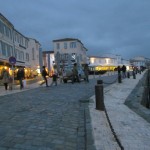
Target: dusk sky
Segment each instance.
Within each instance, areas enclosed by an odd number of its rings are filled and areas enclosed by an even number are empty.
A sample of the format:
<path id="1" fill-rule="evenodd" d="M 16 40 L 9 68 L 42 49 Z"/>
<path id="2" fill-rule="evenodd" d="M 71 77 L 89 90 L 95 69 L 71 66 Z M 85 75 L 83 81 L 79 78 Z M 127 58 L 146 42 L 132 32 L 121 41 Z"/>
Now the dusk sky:
<path id="1" fill-rule="evenodd" d="M 80 40 L 88 50 L 87 54 L 97 56 L 108 53 L 121 55 L 123 58 L 128 59 L 132 58 L 136 56 L 142 56 L 150 58 L 150 0 L 0 0 L 0 12 L 14 25 L 15 29 L 27 37 L 33 38 L 37 40 L 41 43 L 43 50 L 53 50 L 52 41 L 57 39 L 66 38 L 76 38 Z"/>

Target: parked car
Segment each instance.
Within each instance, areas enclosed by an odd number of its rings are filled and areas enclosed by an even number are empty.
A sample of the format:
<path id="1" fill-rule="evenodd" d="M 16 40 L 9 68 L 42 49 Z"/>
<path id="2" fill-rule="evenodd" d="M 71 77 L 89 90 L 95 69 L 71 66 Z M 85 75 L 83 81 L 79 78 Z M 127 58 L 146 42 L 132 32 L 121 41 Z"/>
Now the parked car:
<path id="1" fill-rule="evenodd" d="M 68 66 L 64 68 L 63 80 L 65 84 L 66 83 L 70 80 L 71 82 L 72 80 L 72 67 Z M 79 79 L 80 81 L 84 79 L 85 81 L 85 75 L 83 70 L 82 67 L 78 67 L 78 73 Z"/>

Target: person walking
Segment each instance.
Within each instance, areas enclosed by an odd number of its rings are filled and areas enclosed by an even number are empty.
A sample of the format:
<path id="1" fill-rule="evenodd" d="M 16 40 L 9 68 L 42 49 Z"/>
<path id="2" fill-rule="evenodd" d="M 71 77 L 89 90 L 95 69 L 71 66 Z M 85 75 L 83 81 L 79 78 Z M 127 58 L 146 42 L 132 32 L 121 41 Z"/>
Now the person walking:
<path id="1" fill-rule="evenodd" d="M 55 82 L 55 86 L 57 86 L 57 81 L 58 75 L 56 71 L 55 70 L 52 76 L 52 80 L 51 87 Z"/>
<path id="2" fill-rule="evenodd" d="M 121 73 L 122 70 L 120 66 L 117 67 L 118 75 L 118 83 L 121 83 L 122 82 Z"/>
<path id="3" fill-rule="evenodd" d="M 117 67 L 118 74 L 121 74 L 121 70 L 122 70 L 120 66 Z"/>
<path id="4" fill-rule="evenodd" d="M 24 77 L 25 79 L 25 74 L 24 69 L 25 68 L 21 67 L 18 69 L 17 76 L 18 81 L 19 79 L 20 89 L 23 89 L 24 88 L 23 81 Z"/>
<path id="5" fill-rule="evenodd" d="M 59 78 L 61 84 L 63 81 L 63 69 L 60 69 L 59 74 Z"/>
<path id="6" fill-rule="evenodd" d="M 124 64 L 122 67 L 122 74 L 123 78 L 126 78 L 126 66 Z"/>
<path id="7" fill-rule="evenodd" d="M 9 77 L 10 77 L 9 73 L 5 68 L 2 73 L 2 81 L 4 85 L 6 91 L 8 89 Z"/>
<path id="8" fill-rule="evenodd" d="M 48 87 L 48 83 L 47 78 L 48 74 L 45 68 L 45 66 L 43 66 L 42 74 L 43 80 L 44 78 L 44 83 L 46 83 L 46 87 Z M 43 83 L 42 82 L 42 84 L 43 84 Z"/>
<path id="9" fill-rule="evenodd" d="M 89 76 L 88 78 L 89 74 L 89 71 L 88 64 L 85 64 L 84 68 L 85 80 L 87 82 L 89 82 Z"/>
<path id="10" fill-rule="evenodd" d="M 77 65 L 75 62 L 72 70 L 72 83 L 76 82 L 74 81 L 77 80 L 75 81 L 80 82 L 79 79 L 78 72 Z"/>

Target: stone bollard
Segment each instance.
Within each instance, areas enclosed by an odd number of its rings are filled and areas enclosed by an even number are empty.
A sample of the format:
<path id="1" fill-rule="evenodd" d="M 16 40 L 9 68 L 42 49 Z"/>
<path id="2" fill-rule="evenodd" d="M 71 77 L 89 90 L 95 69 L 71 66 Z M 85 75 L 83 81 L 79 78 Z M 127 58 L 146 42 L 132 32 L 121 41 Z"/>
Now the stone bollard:
<path id="1" fill-rule="evenodd" d="M 134 70 L 133 73 L 133 79 L 136 79 L 136 74 Z"/>
<path id="2" fill-rule="evenodd" d="M 121 77 L 121 73 L 118 73 L 118 83 L 122 83 Z"/>
<path id="3" fill-rule="evenodd" d="M 127 72 L 127 77 L 130 78 L 130 74 L 131 73 Z"/>
<path id="4" fill-rule="evenodd" d="M 103 80 L 97 80 L 97 84 L 103 84 Z"/>
<path id="5" fill-rule="evenodd" d="M 98 80 L 97 83 L 97 85 L 95 87 L 95 92 L 96 104 L 96 108 L 97 110 L 101 110 L 104 111 L 105 110 L 104 101 L 103 88 L 103 81 L 102 80 Z"/>

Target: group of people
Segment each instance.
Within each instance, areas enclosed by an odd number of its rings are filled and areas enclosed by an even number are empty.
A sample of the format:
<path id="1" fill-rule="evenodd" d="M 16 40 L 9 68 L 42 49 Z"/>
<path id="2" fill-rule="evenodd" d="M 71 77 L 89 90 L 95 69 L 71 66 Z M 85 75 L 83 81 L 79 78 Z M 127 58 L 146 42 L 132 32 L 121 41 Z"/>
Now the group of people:
<path id="1" fill-rule="evenodd" d="M 124 64 L 122 67 L 118 66 L 117 71 L 118 69 L 118 74 L 120 74 L 120 76 L 122 71 L 122 76 L 124 78 L 126 78 L 126 66 Z"/>
<path id="2" fill-rule="evenodd" d="M 3 85 L 4 83 L 5 90 L 8 90 L 8 86 L 10 90 L 12 90 L 13 78 L 13 76 L 9 74 L 9 71 L 8 70 L 4 68 L 2 71 L 1 75 L 2 81 Z M 24 86 L 23 85 L 23 79 L 25 78 L 24 67 L 23 69 L 22 67 L 18 69 L 17 74 L 17 79 L 19 80 L 20 88 L 21 90 Z"/>
<path id="3" fill-rule="evenodd" d="M 13 80 L 14 80 L 12 75 L 10 75 L 8 70 L 7 69 L 3 69 L 1 75 L 3 85 L 4 83 L 5 90 L 8 90 L 8 86 L 11 91 L 12 89 Z M 24 68 L 22 67 L 20 67 L 17 72 L 17 80 L 18 80 L 20 85 L 20 89 L 23 89 L 24 87 L 23 80 L 25 79 L 25 75 Z M 80 82 L 79 77 L 78 71 L 77 64 L 75 63 L 72 70 L 72 83 L 76 82 L 74 81 Z M 44 82 L 46 85 L 46 87 L 50 86 L 48 84 L 47 76 L 49 76 L 47 71 L 46 70 L 45 66 L 43 66 L 42 74 L 44 81 Z M 56 87 L 57 85 L 57 79 L 59 75 L 57 71 L 55 69 L 54 72 L 52 76 L 52 80 L 51 87 L 54 83 Z M 85 63 L 84 70 L 83 69 L 85 76 L 85 81 L 89 82 L 88 74 L 89 72 L 88 65 L 86 64 Z M 61 74 L 63 75 L 65 74 L 64 70 L 62 70 Z"/>
<path id="4" fill-rule="evenodd" d="M 46 87 L 49 87 L 48 83 L 47 76 L 49 76 L 46 70 L 45 66 L 43 66 L 42 75 L 42 76 L 44 80 L 45 85 L 46 83 Z M 57 86 L 57 81 L 58 75 L 56 70 L 55 70 L 52 76 L 52 80 L 51 87 L 55 82 L 55 86 Z M 43 83 L 42 82 L 42 84 L 43 84 Z"/>
<path id="5" fill-rule="evenodd" d="M 78 68 L 76 63 L 74 63 L 74 65 L 72 69 L 72 84 L 76 81 L 79 83 L 80 82 L 79 77 Z M 47 88 L 48 87 L 49 87 L 48 83 L 47 76 L 49 76 L 46 70 L 45 66 L 43 66 L 42 74 L 44 81 L 42 84 L 45 83 Z M 56 87 L 57 85 L 57 79 L 59 76 L 59 74 L 55 69 L 52 76 L 52 82 L 50 86 L 52 86 L 54 83 Z M 88 79 L 89 74 L 89 71 L 88 64 L 85 64 L 83 71 L 84 71 L 85 77 L 85 81 L 88 82 L 89 82 L 89 77 Z M 60 82 L 62 82 L 64 74 L 65 74 L 64 70 L 63 68 L 61 72 L 60 75 L 61 73 Z"/>

